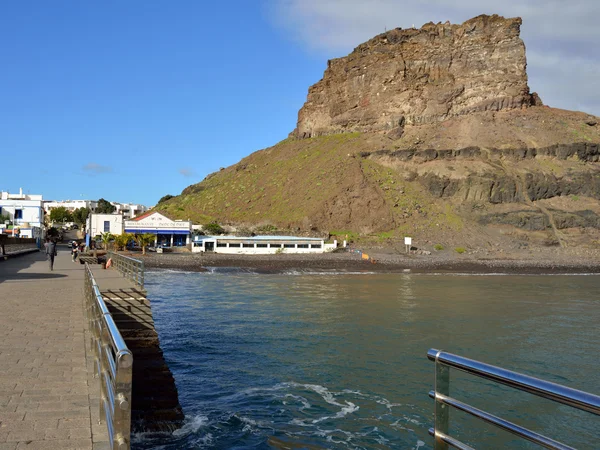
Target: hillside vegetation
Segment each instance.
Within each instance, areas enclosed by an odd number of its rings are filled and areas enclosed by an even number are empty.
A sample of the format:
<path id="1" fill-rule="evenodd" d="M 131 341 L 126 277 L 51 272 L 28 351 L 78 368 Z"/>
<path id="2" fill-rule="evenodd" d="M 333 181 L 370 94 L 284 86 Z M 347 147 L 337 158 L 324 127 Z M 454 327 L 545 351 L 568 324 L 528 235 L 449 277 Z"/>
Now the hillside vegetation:
<path id="1" fill-rule="evenodd" d="M 525 111 L 479 114 L 454 120 L 451 128 L 446 123 L 410 127 L 403 139 L 393 140 L 379 133 L 353 133 L 329 135 L 306 139 L 287 139 L 270 148 L 253 153 L 237 164 L 210 175 L 200 183 L 188 187 L 180 195 L 159 204 L 157 209 L 174 218 L 191 219 L 199 223 L 215 222 L 249 228 L 269 225 L 282 231 L 310 231 L 341 236 L 362 237 L 381 241 L 410 235 L 434 243 L 492 242 L 509 235 L 550 245 L 567 245 L 584 241 L 594 243 L 600 223 L 600 176 L 598 127 L 585 124 L 591 116 L 546 108 L 530 108 Z M 524 146 L 524 136 L 545 146 Z M 527 127 L 519 134 L 516 122 L 524 123 Z"/>

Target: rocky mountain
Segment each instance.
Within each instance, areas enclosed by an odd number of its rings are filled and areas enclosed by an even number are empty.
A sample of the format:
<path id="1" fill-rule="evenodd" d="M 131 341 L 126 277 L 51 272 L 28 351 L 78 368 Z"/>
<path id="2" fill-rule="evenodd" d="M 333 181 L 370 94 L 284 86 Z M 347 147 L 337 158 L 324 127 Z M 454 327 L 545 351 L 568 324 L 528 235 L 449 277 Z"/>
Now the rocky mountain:
<path id="1" fill-rule="evenodd" d="M 451 117 L 483 111 L 496 111 L 522 108 L 536 104 L 536 97 L 530 94 L 527 83 L 525 47 L 519 35 L 521 20 L 481 15 L 460 25 L 428 23 L 420 29 L 395 29 L 382 34 L 359 46 L 347 57 L 330 60 L 323 79 L 310 88 L 307 101 L 299 113 L 298 126 L 294 133 L 297 137 L 309 137 L 351 131 L 367 132 L 385 130 L 400 132 L 404 126 L 443 121 Z"/>
<path id="2" fill-rule="evenodd" d="M 185 189 L 182 194 L 158 205 L 157 209 L 173 217 L 256 228 L 319 232 L 337 235 L 368 236 L 381 241 L 411 235 L 423 242 L 471 246 L 475 248 L 505 241 L 518 245 L 598 246 L 600 241 L 600 127 L 597 116 L 545 107 L 536 94 L 531 94 L 527 83 L 525 47 L 519 36 L 521 20 L 481 15 L 460 25 L 426 23 L 421 29 L 391 30 L 360 45 L 349 56 L 329 61 L 323 79 L 310 88 L 307 101 L 299 112 L 297 126 L 288 139 L 270 148 L 253 153 L 234 166 L 228 167 Z"/>

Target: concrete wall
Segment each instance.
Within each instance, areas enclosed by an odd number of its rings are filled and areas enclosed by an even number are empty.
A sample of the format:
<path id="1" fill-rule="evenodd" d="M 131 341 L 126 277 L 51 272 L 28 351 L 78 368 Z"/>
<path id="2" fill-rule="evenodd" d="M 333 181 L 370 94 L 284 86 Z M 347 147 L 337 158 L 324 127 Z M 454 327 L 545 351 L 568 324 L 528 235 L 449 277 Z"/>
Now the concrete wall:
<path id="1" fill-rule="evenodd" d="M 92 238 L 105 232 L 104 224 L 105 220 L 109 222 L 109 229 L 111 234 L 118 235 L 123 234 L 123 216 L 120 214 L 92 214 L 88 217 L 87 228 L 89 234 Z"/>

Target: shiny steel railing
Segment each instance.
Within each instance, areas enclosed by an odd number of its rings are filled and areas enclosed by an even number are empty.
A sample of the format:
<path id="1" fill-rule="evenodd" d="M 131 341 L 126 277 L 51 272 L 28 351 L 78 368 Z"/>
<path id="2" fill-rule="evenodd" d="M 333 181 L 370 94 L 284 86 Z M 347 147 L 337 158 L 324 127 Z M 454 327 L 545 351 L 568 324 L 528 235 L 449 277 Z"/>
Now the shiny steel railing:
<path id="1" fill-rule="evenodd" d="M 89 326 L 91 346 L 95 359 L 95 377 L 99 378 L 101 391 L 100 406 L 100 419 L 106 422 L 111 449 L 130 450 L 132 374 L 133 355 L 126 345 L 104 301 L 88 264 L 86 262 L 84 286 L 85 292 L 87 318 Z"/>
<path id="2" fill-rule="evenodd" d="M 121 273 L 124 277 L 128 278 L 138 285 L 143 289 L 144 287 L 144 262 L 133 258 L 118 254 L 113 251 L 108 252 L 108 256 L 112 261 L 112 266 Z"/>
<path id="3" fill-rule="evenodd" d="M 464 450 L 471 450 L 473 448 L 448 435 L 449 423 L 449 407 L 455 408 L 527 440 L 549 449 L 573 449 L 571 447 L 464 403 L 449 396 L 450 377 L 449 372 L 451 367 L 475 376 L 495 382 L 573 407 L 593 414 L 600 415 L 600 396 L 577 390 L 491 365 L 434 349 L 430 349 L 427 354 L 428 359 L 435 362 L 435 389 L 428 394 L 435 400 L 434 414 L 435 426 L 428 431 L 435 439 L 434 450 L 447 450 L 449 446 Z"/>

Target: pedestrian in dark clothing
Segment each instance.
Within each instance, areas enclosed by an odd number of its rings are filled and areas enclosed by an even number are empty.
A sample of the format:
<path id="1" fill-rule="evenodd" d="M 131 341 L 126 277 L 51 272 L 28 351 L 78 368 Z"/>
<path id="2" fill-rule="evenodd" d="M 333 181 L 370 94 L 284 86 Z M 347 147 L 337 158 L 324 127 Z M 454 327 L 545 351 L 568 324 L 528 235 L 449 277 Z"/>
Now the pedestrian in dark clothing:
<path id="1" fill-rule="evenodd" d="M 52 240 L 48 239 L 47 240 L 45 247 L 45 252 L 47 256 L 47 258 L 49 262 L 49 267 L 52 272 L 53 270 L 54 259 L 57 253 L 56 246 L 56 242 Z"/>

